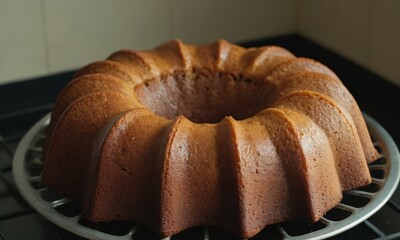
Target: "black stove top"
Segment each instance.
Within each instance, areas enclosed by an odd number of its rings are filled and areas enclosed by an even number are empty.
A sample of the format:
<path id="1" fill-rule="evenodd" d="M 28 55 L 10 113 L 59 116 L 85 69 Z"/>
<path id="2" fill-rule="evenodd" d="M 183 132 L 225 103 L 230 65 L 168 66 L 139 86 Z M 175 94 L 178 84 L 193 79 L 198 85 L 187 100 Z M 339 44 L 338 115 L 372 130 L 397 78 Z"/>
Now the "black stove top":
<path id="1" fill-rule="evenodd" d="M 83 239 L 54 225 L 41 216 L 26 203 L 19 194 L 13 180 L 12 171 L 12 158 L 19 141 L 28 129 L 43 116 L 51 110 L 55 97 L 60 90 L 70 79 L 72 72 L 66 73 L 11 85 L 0 86 L 0 240 L 41 239 Z M 291 35 L 283 37 L 242 44 L 246 46 L 253 46 L 274 44 L 283 46 L 300 56 L 307 56 L 318 60 L 329 66 L 336 72 L 358 101 L 362 110 L 367 112 L 385 127 L 399 146 L 399 133 L 400 111 L 394 111 L 400 102 L 400 92 L 399 88 L 386 82 L 380 78 L 339 56 L 297 35 Z M 367 220 L 353 228 L 329 239 L 400 239 L 400 186 L 384 207 Z M 181 235 L 177 235 L 176 239 L 187 239 Z M 147 239 L 152 236 L 144 234 L 142 239 Z M 389 103 L 383 107 L 379 103 Z M 260 236 L 254 239 L 264 239 Z M 348 81 L 355 78 L 357 81 Z"/>

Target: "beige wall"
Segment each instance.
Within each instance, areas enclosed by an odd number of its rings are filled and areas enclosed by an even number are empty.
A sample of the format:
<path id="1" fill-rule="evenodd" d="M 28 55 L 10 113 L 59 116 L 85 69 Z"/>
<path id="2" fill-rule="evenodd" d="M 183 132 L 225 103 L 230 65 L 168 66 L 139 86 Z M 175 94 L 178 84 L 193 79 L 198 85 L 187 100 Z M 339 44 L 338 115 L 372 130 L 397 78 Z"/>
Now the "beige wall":
<path id="1" fill-rule="evenodd" d="M 191 43 L 203 43 L 222 38 L 232 41 L 242 41 L 297 32 L 377 73 L 400 86 L 400 65 L 397 59 L 400 54 L 400 0 L 222 0 L 67 0 L 0 0 L 0 84 L 75 69 L 87 63 L 104 58 L 112 52 L 122 48 L 147 49 L 173 38 L 178 38 Z"/>
<path id="2" fill-rule="evenodd" d="M 185 41 L 193 43 L 204 43 L 220 38 L 225 38 L 231 41 L 242 41 L 295 32 L 296 0 L 217 0 L 88 0 L 0 0 L 0 84 L 75 69 L 87 63 L 107 57 L 110 53 L 123 48 L 146 49 L 154 47 L 165 41 L 175 38 L 180 38 Z"/>
<path id="3" fill-rule="evenodd" d="M 400 0 L 330 0 L 326 1 L 316 0 L 299 0 L 298 19 L 298 24 L 296 28 L 299 33 L 336 52 L 348 58 L 400 86 Z"/>

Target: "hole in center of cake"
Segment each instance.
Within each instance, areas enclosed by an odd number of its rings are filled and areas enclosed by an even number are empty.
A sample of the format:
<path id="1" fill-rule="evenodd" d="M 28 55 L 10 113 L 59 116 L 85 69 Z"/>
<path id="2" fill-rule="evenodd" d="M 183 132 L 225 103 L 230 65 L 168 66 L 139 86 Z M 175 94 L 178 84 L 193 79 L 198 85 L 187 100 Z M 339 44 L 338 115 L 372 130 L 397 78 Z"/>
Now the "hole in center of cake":
<path id="1" fill-rule="evenodd" d="M 170 119 L 174 119 L 181 114 L 193 122 L 198 123 L 215 123 L 219 122 L 226 116 L 232 116 L 234 119 L 239 120 L 250 117 L 266 107 L 266 103 L 267 89 L 264 82 L 248 78 L 240 74 L 235 74 L 219 72 L 195 71 L 191 72 L 179 72 L 172 75 L 163 76 L 146 82 L 136 87 L 135 91 L 139 100 L 143 105 L 156 114 Z"/>

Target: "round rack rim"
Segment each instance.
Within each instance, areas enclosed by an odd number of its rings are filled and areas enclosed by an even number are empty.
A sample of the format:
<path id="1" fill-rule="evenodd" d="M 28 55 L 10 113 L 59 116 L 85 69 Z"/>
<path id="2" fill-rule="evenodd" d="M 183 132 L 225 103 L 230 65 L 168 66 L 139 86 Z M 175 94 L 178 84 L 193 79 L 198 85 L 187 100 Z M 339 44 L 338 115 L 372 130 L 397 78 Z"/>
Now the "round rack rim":
<path id="1" fill-rule="evenodd" d="M 379 180 L 381 186 L 378 191 L 370 196 L 370 202 L 363 207 L 359 208 L 353 208 L 351 215 L 343 220 L 334 221 L 323 218 L 322 222 L 328 223 L 326 227 L 316 231 L 297 236 L 291 236 L 284 230 L 281 224 L 276 224 L 284 239 L 296 240 L 305 239 L 322 239 L 333 236 L 349 229 L 360 223 L 368 218 L 380 209 L 389 199 L 396 189 L 400 178 L 400 157 L 399 152 L 395 143 L 386 130 L 370 116 L 363 114 L 371 135 L 375 138 L 382 150 L 382 154 L 387 162 L 383 165 L 385 169 L 383 179 Z M 96 230 L 79 224 L 79 217 L 67 217 L 56 210 L 52 204 L 42 199 L 39 191 L 32 186 L 32 179 L 40 180 L 40 176 L 36 178 L 28 176 L 26 165 L 26 154 L 31 148 L 32 141 L 36 138 L 42 129 L 48 125 L 50 118 L 50 112 L 36 123 L 25 135 L 20 142 L 15 153 L 12 166 L 15 183 L 22 197 L 38 212 L 44 217 L 55 224 L 79 236 L 91 239 L 107 239 L 126 240 L 131 239 L 136 229 L 136 225 L 133 225 L 131 231 L 124 235 L 120 236 L 113 235 Z M 208 228 L 205 226 L 204 235 L 204 239 L 209 240 L 208 232 Z"/>

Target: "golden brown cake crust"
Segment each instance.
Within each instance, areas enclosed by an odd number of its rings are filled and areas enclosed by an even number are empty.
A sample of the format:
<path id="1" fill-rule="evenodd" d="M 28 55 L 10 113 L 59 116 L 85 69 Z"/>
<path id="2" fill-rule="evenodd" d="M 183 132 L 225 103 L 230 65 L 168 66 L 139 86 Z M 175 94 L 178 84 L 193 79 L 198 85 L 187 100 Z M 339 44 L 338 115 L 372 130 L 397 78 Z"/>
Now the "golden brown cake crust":
<path id="1" fill-rule="evenodd" d="M 144 224 L 164 237 L 198 225 L 216 225 L 241 238 L 252 237 L 267 225 L 294 219 L 316 221 L 341 200 L 342 191 L 367 185 L 371 180 L 366 163 L 377 159 L 378 154 L 373 146 L 361 112 L 352 96 L 334 73 L 321 63 L 307 58 L 298 58 L 285 49 L 275 46 L 246 49 L 223 40 L 206 45 L 186 45 L 177 39 L 148 51 L 121 50 L 109 56 L 106 60 L 89 64 L 81 69 L 58 97 L 44 143 L 44 170 L 42 176 L 42 184 L 57 191 L 81 198 L 83 216 L 90 221 L 130 220 Z"/>

